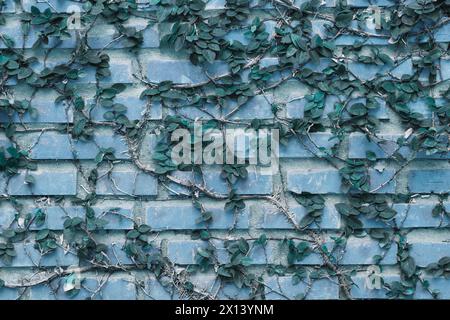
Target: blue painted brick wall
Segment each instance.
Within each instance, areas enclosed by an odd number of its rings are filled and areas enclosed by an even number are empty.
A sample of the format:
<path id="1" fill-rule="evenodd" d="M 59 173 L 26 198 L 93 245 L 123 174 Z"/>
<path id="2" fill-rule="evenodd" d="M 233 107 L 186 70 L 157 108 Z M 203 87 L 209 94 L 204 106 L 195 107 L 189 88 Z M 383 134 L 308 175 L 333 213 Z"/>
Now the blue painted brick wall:
<path id="1" fill-rule="evenodd" d="M 95 101 L 97 86 L 106 87 L 116 83 L 125 84 L 125 89 L 113 101 L 128 107 L 125 114 L 130 121 L 146 121 L 153 129 L 145 131 L 140 157 L 143 166 L 154 169 L 155 128 L 161 127 L 166 116 L 180 115 L 193 119 L 210 119 L 216 117 L 229 122 L 274 121 L 303 119 L 310 90 L 295 79 L 282 81 L 290 72 L 278 72 L 270 79 L 284 84 L 272 92 L 259 92 L 236 111 L 237 102 L 230 98 L 220 107 L 209 100 L 202 110 L 191 106 L 175 108 L 169 104 L 139 98 L 146 86 L 137 78 L 152 82 L 172 81 L 178 84 L 197 85 L 228 72 L 228 65 L 222 61 L 195 66 L 185 54 L 163 48 L 160 39 L 171 27 L 171 23 L 158 23 L 134 16 L 125 24 L 142 32 L 143 41 L 136 50 L 128 39 L 115 40 L 118 35 L 113 25 L 100 18 L 99 24 L 88 32 L 87 43 L 91 50 L 104 50 L 110 57 L 111 76 L 97 80 L 94 67 L 88 67 L 81 78 L 75 81 L 75 89 L 85 101 L 94 124 L 93 139 L 86 141 L 73 139 L 66 129 L 76 123 L 76 109 L 55 100 L 59 95 L 54 89 L 35 90 L 15 80 L 8 80 L 4 87 L 14 91 L 17 99 L 27 99 L 38 112 L 37 116 L 12 114 L 0 109 L 0 147 L 12 146 L 4 131 L 5 124 L 14 123 L 19 129 L 14 142 L 28 152 L 27 157 L 36 163 L 37 170 L 20 169 L 15 176 L 0 172 L 0 197 L 12 196 L 27 214 L 42 210 L 46 218 L 40 226 L 33 222 L 29 225 L 31 237 L 14 244 L 16 256 L 9 266 L 0 260 L 0 279 L 15 283 L 34 274 L 36 270 L 83 267 L 75 253 L 67 249 L 63 233 L 66 218 L 86 218 L 86 208 L 76 200 L 85 196 L 96 157 L 102 149 L 111 148 L 117 161 L 112 168 L 107 165 L 100 165 L 95 190 L 97 201 L 90 204 L 96 218 L 107 220 L 99 239 L 106 247 L 106 260 L 118 266 L 130 267 L 132 271 L 114 273 L 101 290 L 93 294 L 102 279 L 97 273 L 88 271 L 84 276 L 83 288 L 72 298 L 64 290 L 65 277 L 25 289 L 0 288 L 0 300 L 29 299 L 38 300 L 69 299 L 185 299 L 190 296 L 174 287 L 173 279 L 166 277 L 159 278 L 132 268 L 136 262 L 123 251 L 127 233 L 137 225 L 146 224 L 152 229 L 149 238 L 156 256 L 159 250 L 177 270 L 198 262 L 196 256 L 200 248 L 208 248 L 208 242 L 190 237 L 193 232 L 209 230 L 217 261 L 223 265 L 231 262 L 225 241 L 245 237 L 250 245 L 249 268 L 265 280 L 264 294 L 267 299 L 341 299 L 343 295 L 334 276 L 311 282 L 311 274 L 297 284 L 290 275 L 267 274 L 265 266 L 287 266 L 287 248 L 283 240 L 293 238 L 296 246 L 302 241 L 298 239 L 312 230 L 322 232 L 321 244 L 335 257 L 337 265 L 350 273 L 354 283 L 351 292 L 354 299 L 380 299 L 386 297 L 386 288 L 371 290 L 366 286 L 367 276 L 364 270 L 373 265 L 380 255 L 383 279 L 387 283 L 400 280 L 396 246 L 384 247 L 370 236 L 370 232 L 397 228 L 408 232 L 409 252 L 421 269 L 450 254 L 450 219 L 448 214 L 432 214 L 438 201 L 450 213 L 450 201 L 442 196 L 450 192 L 450 152 L 431 155 L 419 152 L 407 168 L 395 174 L 400 165 L 390 157 L 395 151 L 407 159 L 414 154 L 409 146 L 398 146 L 398 139 L 404 137 L 410 125 L 401 121 L 387 101 L 376 97 L 379 106 L 367 112 L 380 123 L 375 141 L 359 131 L 344 137 L 337 157 L 366 161 L 370 151 L 376 155 L 376 166 L 369 170 L 370 189 L 376 189 L 375 194 L 390 196 L 409 193 L 413 195 L 408 203 L 398 200 L 389 204 L 398 214 L 390 221 L 361 218 L 362 224 L 369 232 L 349 238 L 344 249 L 336 245 L 345 222 L 334 205 L 347 200 L 340 173 L 328 160 L 338 142 L 331 129 L 290 137 L 280 148 L 280 162 L 273 172 L 249 165 L 247 178 L 238 181 L 234 187 L 237 195 L 244 197 L 245 209 L 235 213 L 225 208 L 226 200 L 201 199 L 204 207 L 212 216 L 210 223 L 198 222 L 202 212 L 193 206 L 190 189 L 148 174 L 133 164 L 130 152 L 134 146 L 110 126 L 104 116 L 110 109 Z M 0 32 L 15 41 L 13 47 L 38 60 L 30 66 L 36 72 L 63 63 L 75 45 L 75 33 L 71 31 L 72 38 L 58 42 L 52 37 L 42 46 L 53 50 L 32 50 L 41 28 L 33 25 L 24 38 L 19 13 L 31 11 L 32 6 L 64 13 L 72 5 L 79 5 L 79 1 L 5 0 L 1 12 L 6 24 L 0 24 Z M 389 66 L 348 60 L 345 64 L 354 76 L 365 83 L 370 83 L 379 73 L 394 81 L 416 73 L 415 61 L 408 57 L 388 74 Z M 352 28 L 362 30 L 367 35 L 341 34 L 335 39 L 338 50 L 365 41 L 366 48 L 383 50 L 391 45 L 369 18 L 352 22 Z M 189 280 L 204 292 L 214 293 L 218 299 L 246 299 L 252 294 L 247 287 L 240 288 L 231 282 L 218 282 L 215 273 L 191 274 Z M 190 171 L 173 171 L 169 175 L 188 184 L 196 183 L 223 197 L 232 189 L 221 176 L 221 167 L 203 166 L 203 177 Z M 291 193 L 306 193 L 320 194 L 326 200 L 320 221 L 301 231 L 295 229 L 309 211 L 296 201 Z M 42 257 L 35 245 L 35 236 L 45 228 L 58 234 L 58 249 Z M 18 214 L 15 203 L 1 199 L 0 204 L 0 231 L 6 230 Z M 315 252 L 294 262 L 295 267 L 312 271 L 323 265 L 322 256 Z M 436 115 L 423 97 L 408 103 L 410 111 L 434 120 Z M 349 7 L 364 9 L 374 4 L 386 10 L 394 4 L 394 0 L 346 0 Z M 450 299 L 450 281 L 443 278 L 432 278 L 425 274 L 432 288 L 441 291 L 441 298 Z M 331 93 L 326 96 L 321 122 L 332 124 L 328 115 L 343 98 Z M 450 41 L 450 23 L 444 23 L 432 32 L 437 43 L 445 47 Z M 314 72 L 326 72 L 334 61 L 322 56 L 318 61 L 308 63 L 305 67 Z M 439 60 L 438 81 L 450 79 L 450 59 L 446 56 Z M 328 21 L 316 16 L 311 22 L 313 32 L 325 37 Z M 273 9 L 273 4 L 254 0 L 250 6 L 257 15 Z M 249 43 L 242 30 L 234 30 L 225 36 L 225 40 Z M 259 68 L 283 63 L 269 54 L 259 60 Z M 207 11 L 225 9 L 226 0 L 210 0 L 206 6 Z M 351 96 L 346 109 L 357 103 L 367 103 L 368 96 Z M 272 38 L 276 29 L 276 22 L 264 21 L 268 35 Z M 430 294 L 418 285 L 415 299 L 428 299 Z M 326 11 L 338 5 L 336 0 L 325 0 L 321 9 Z M 265 246 L 257 245 L 257 239 L 263 234 L 270 238 Z M 436 94 L 436 105 L 445 106 L 449 101 Z M 156 9 L 153 5 L 138 9 L 142 15 Z M 289 207 L 290 219 L 280 210 L 280 205 Z M 417 76 L 425 85 L 428 81 L 426 72 Z M 247 83 L 251 74 L 246 70 L 241 76 Z M 341 119 L 350 120 L 350 114 L 344 109 Z M 300 6 L 307 1 L 295 0 L 294 5 Z M 33 176 L 35 183 L 27 183 L 27 176 Z M 396 57 L 398 52 L 388 50 L 389 56 Z M 0 50 L 7 46 L 0 40 Z M 282 106 L 278 112 L 273 105 Z"/>

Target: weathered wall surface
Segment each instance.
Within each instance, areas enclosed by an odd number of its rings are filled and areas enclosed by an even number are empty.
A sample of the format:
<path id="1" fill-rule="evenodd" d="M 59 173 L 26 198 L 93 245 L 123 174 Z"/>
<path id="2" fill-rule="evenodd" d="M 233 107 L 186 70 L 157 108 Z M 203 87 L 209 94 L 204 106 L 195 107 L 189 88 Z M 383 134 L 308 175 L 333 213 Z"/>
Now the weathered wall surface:
<path id="1" fill-rule="evenodd" d="M 120 5 L 91 1 L 83 7 L 78 1 L 5 0 L 1 9 L 0 40 L 0 144 L 5 148 L 0 157 L 1 176 L 0 243 L 0 299 L 187 299 L 210 298 L 234 299 L 261 298 L 274 299 L 415 298 L 450 298 L 449 265 L 450 245 L 448 193 L 450 189 L 449 108 L 448 80 L 450 76 L 448 1 L 428 1 L 422 6 L 413 1 L 325 1 L 306 6 L 307 1 L 209 1 L 204 8 L 197 2 L 179 1 L 173 16 L 157 14 L 166 2 L 147 7 L 144 1 L 122 1 Z M 283 143 L 274 175 L 253 164 L 243 168 L 222 165 L 172 168 L 164 156 L 169 144 L 157 140 L 175 127 L 187 126 L 195 120 L 210 120 L 214 127 L 281 128 Z M 201 38 L 188 41 L 182 32 L 167 44 L 161 41 L 176 21 L 196 27 L 186 35 Z M 68 31 L 65 25 L 68 7 L 81 8 L 81 28 Z M 385 280 L 373 290 L 367 283 L 367 269 L 376 271 L 372 281 Z M 202 61 L 195 65 L 189 59 L 189 53 Z M 172 80 L 167 91 L 159 83 Z M 227 169 L 229 180 L 220 174 Z"/>

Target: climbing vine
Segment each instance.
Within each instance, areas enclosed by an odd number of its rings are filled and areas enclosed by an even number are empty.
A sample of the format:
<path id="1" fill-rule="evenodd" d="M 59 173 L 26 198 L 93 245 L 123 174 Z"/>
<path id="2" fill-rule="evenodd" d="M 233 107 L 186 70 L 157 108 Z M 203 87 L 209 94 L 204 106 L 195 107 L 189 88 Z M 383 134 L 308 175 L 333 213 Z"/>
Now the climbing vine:
<path id="1" fill-rule="evenodd" d="M 96 127 L 109 128 L 127 142 L 129 159 L 121 160 L 112 148 L 100 148 L 91 166 L 86 166 L 72 147 L 74 165 L 87 183 L 77 197 L 47 197 L 48 202 L 64 208 L 65 201 L 82 206 L 83 214 L 75 217 L 65 213 L 62 233 L 42 227 L 49 218 L 43 205 L 37 201 L 33 212 L 25 212 L 20 199 L 9 194 L 6 186 L 0 200 L 11 204 L 17 212 L 12 222 L 1 230 L 0 259 L 6 267 L 14 262 L 18 245 L 31 241 L 40 256 L 34 267 L 45 275 L 19 282 L 0 280 L 0 287 L 24 289 L 63 279 L 65 295 L 76 297 L 80 292 L 74 285 L 75 273 L 69 268 L 52 269 L 40 264 L 42 259 L 58 250 L 79 257 L 81 273 L 95 271 L 107 274 L 145 270 L 167 287 L 173 286 L 179 294 L 200 299 L 213 299 L 218 295 L 197 288 L 189 276 L 213 271 L 221 283 L 249 289 L 249 298 L 262 298 L 270 291 L 286 296 L 264 282 L 265 275 L 291 276 L 294 284 L 304 283 L 308 289 L 299 298 L 306 299 L 315 280 L 336 279 L 343 298 L 351 299 L 355 267 L 341 265 L 338 252 L 345 252 L 349 238 L 367 235 L 379 243 L 384 253 L 373 258 L 373 264 L 381 265 L 387 250 L 393 246 L 397 248 L 396 260 L 401 281 L 382 281 L 388 298 L 412 298 L 419 283 L 433 297 L 439 297 L 424 275 L 449 278 L 450 258 L 444 257 L 426 267 L 419 267 L 411 256 L 408 229 L 404 230 L 394 203 L 412 203 L 417 195 L 390 195 L 378 193 L 419 155 L 438 156 L 450 152 L 450 90 L 441 59 L 448 55 L 448 44 L 436 41 L 434 31 L 449 23 L 450 2 L 446 0 L 397 1 L 382 9 L 378 17 L 371 9 L 351 7 L 344 1 L 336 1 L 336 7 L 328 7 L 316 0 L 305 1 L 299 6 L 283 0 L 262 1 L 226 0 L 224 8 L 208 11 L 204 0 L 150 0 L 146 6 L 140 1 L 85 0 L 81 1 L 80 29 L 70 29 L 71 14 L 57 13 L 52 6 L 44 10 L 35 6 L 20 15 L 23 40 L 0 32 L 0 111 L 6 120 L 0 125 L 10 145 L 0 149 L 0 169 L 7 182 L 25 169 L 24 184 L 31 188 L 36 182 L 34 173 L 40 166 L 16 137 L 28 132 L 58 131 L 69 135 L 72 146 L 78 142 L 93 142 Z M 173 131 L 183 128 L 194 134 L 196 118 L 182 109 L 199 111 L 208 116 L 202 127 L 223 132 L 228 127 L 278 129 L 281 143 L 287 145 L 295 140 L 306 147 L 314 159 L 325 161 L 339 171 L 344 193 L 332 206 L 342 222 L 342 228 L 327 241 L 327 233 L 321 226 L 328 201 L 327 195 L 285 192 L 285 173 L 279 172 L 282 186 L 271 195 L 243 195 L 236 192 L 237 184 L 247 179 L 250 162 L 222 165 L 221 178 L 227 186 L 227 192 L 219 193 L 209 189 L 204 182 L 203 166 L 196 164 L 176 164 L 171 157 L 176 142 L 170 139 Z M 182 270 L 166 256 L 163 246 L 158 240 L 159 232 L 137 219 L 122 217 L 133 221 L 122 245 L 111 248 L 105 240 L 108 235 L 108 217 L 117 216 L 120 210 L 111 210 L 99 216 L 93 208 L 100 197 L 96 192 L 98 181 L 105 175 L 114 182 L 110 172 L 123 162 L 131 163 L 139 170 L 154 177 L 170 194 L 190 199 L 198 214 L 197 224 L 203 226 L 189 235 L 205 244 L 195 253 L 195 263 Z M 223 215 L 237 216 L 251 199 L 271 204 L 284 215 L 293 230 L 280 238 L 260 229 L 257 237 L 242 236 L 232 226 L 221 249 L 217 248 L 218 237 L 211 226 L 216 218 L 204 203 L 211 200 L 225 201 Z M 144 41 L 144 32 L 156 24 L 169 26 L 160 38 L 160 48 L 184 56 L 204 71 L 204 81 L 180 83 L 170 81 L 154 82 L 144 72 L 145 62 L 138 56 Z M 374 115 L 382 101 L 406 129 L 387 159 L 397 168 L 391 178 L 374 186 L 370 172 L 383 164 L 373 151 L 367 152 L 365 159 L 349 159 L 342 154 L 350 133 L 360 133 L 384 151 L 383 122 Z M 110 50 L 117 43 L 123 43 L 140 71 L 132 76 L 143 88 L 139 98 L 147 104 L 139 120 L 129 119 L 127 111 L 131 107 L 119 102 L 117 97 L 131 86 L 120 83 L 106 85 L 101 81 L 112 76 Z M 49 88 L 58 94 L 57 101 L 73 113 L 73 122 L 44 129 L 23 123 L 23 117 L 37 118 L 41 112 L 32 101 L 37 92 Z M 309 92 L 300 98 L 305 101 L 302 117 L 286 117 L 289 102 L 269 98 L 278 90 L 292 81 Z M 247 121 L 234 116 L 255 96 L 262 96 L 270 106 L 272 119 Z M 115 28 L 114 38 L 102 48 L 91 48 L 89 34 L 101 22 Z M 66 59 L 55 65 L 46 62 L 51 53 L 69 39 L 76 44 L 66 51 Z M 152 152 L 152 167 L 142 160 L 142 149 L 147 133 L 158 137 Z M 78 90 L 78 81 L 94 70 L 95 93 L 88 97 Z M 349 66 L 360 62 L 364 67 L 381 66 L 383 71 L 367 79 Z M 315 144 L 310 134 L 329 131 L 335 144 L 328 148 Z M 267 250 L 275 242 L 285 254 L 278 262 L 267 261 Z M 432 117 L 426 117 L 411 108 L 411 102 L 424 98 Z M 170 111 L 162 121 L 151 120 L 150 112 L 156 104 Z M 446 193 L 440 194 L 432 216 L 450 216 L 443 204 Z M 304 217 L 297 219 L 289 205 L 289 196 L 305 209 Z M 45 50 L 44 62 L 30 54 L 24 43 L 33 38 L 32 50 Z M 251 253 L 257 250 L 264 252 L 266 262 L 255 267 Z M 296 264 L 316 254 L 322 261 L 315 266 L 301 266 Z M 34 93 L 25 100 L 14 86 L 26 85 Z M 217 75 L 208 74 L 208 67 L 224 63 L 224 72 Z M 359 39 L 350 45 L 340 45 L 338 40 L 349 35 Z M 411 61 L 413 73 L 397 73 L 406 61 Z M 365 220 L 383 223 L 383 229 L 365 227 Z M 133 19 L 145 19 L 145 29 L 131 26 Z M 191 173 L 200 179 L 187 180 L 178 176 L 179 172 Z M 102 107 L 102 123 L 92 116 L 94 109 Z M 366 21 L 376 24 L 375 31 L 365 31 Z M 8 25 L 9 14 L 1 14 L 0 24 Z M 329 98 L 337 98 L 331 110 L 327 109 Z M 218 256 L 225 251 L 229 258 L 226 263 Z M 136 280 L 136 285 L 146 294 L 145 285 Z M 122 263 L 118 251 L 132 262 Z M 370 45 L 375 40 L 383 41 L 383 47 Z M 210 105 L 220 111 L 220 117 L 210 110 Z M 125 193 L 136 201 L 145 198 Z M 324 25 L 317 33 L 317 19 Z M 266 59 L 275 59 L 276 63 L 264 63 Z M 95 298 L 99 290 L 93 290 L 91 298 Z"/>

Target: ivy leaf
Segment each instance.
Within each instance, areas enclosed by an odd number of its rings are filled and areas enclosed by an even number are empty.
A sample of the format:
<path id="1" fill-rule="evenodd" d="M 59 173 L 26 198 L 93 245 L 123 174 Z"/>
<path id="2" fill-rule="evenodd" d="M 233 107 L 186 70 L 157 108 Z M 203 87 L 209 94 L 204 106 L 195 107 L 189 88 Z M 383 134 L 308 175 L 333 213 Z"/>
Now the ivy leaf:
<path id="1" fill-rule="evenodd" d="M 307 227 L 312 223 L 313 223 L 315 219 L 313 215 L 309 214 L 306 214 L 301 220 L 299 224 L 299 227 L 303 229 Z"/>
<path id="2" fill-rule="evenodd" d="M 405 272 L 408 277 L 410 277 L 415 274 L 416 269 L 416 265 L 414 260 L 412 257 L 408 257 L 403 261 L 402 261 L 400 265 L 403 272 Z"/>
<path id="3" fill-rule="evenodd" d="M 364 104 L 360 103 L 355 103 L 349 107 L 349 113 L 355 116 L 361 116 L 367 114 L 368 111 Z"/>
<path id="4" fill-rule="evenodd" d="M 136 230 L 132 230 L 127 233 L 127 238 L 130 239 L 135 239 L 139 237 L 140 236 L 140 232 L 139 232 Z"/>
<path id="5" fill-rule="evenodd" d="M 352 20 L 353 18 L 353 12 L 350 10 L 343 10 L 338 13 L 335 19 L 335 25 L 339 28 L 344 28 L 348 26 Z"/>
<path id="6" fill-rule="evenodd" d="M 25 177 L 25 183 L 27 184 L 34 185 L 36 181 L 35 182 L 35 178 L 32 175 L 28 174 Z"/>

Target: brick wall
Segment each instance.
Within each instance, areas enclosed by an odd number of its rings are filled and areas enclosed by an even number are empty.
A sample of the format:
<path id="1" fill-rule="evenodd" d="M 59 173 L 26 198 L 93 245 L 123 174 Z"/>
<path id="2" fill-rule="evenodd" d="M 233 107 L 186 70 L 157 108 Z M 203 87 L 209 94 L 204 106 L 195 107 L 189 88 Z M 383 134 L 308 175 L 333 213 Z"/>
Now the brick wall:
<path id="1" fill-rule="evenodd" d="M 22 81 L 10 78 L 5 85 L 16 99 L 29 99 L 38 116 L 0 113 L 1 126 L 0 145 L 6 148 L 14 144 L 29 152 L 29 157 L 37 166 L 36 170 L 21 169 L 13 176 L 1 175 L 0 229 L 7 230 L 16 216 L 41 211 L 46 213 L 44 224 L 31 224 L 25 238 L 14 243 L 15 255 L 10 265 L 0 260 L 0 277 L 7 285 L 0 289 L 0 299 L 71 299 L 64 286 L 72 272 L 47 280 L 48 273 L 80 266 L 84 281 L 80 292 L 72 299 L 185 299 L 194 296 L 186 288 L 186 282 L 177 283 L 167 275 L 162 276 L 135 266 L 135 262 L 123 249 L 129 231 L 142 223 L 151 227 L 150 238 L 155 250 L 169 259 L 175 271 L 186 277 L 201 294 L 226 299 L 245 299 L 253 296 L 250 288 L 221 280 L 213 270 L 185 275 L 182 271 L 188 266 L 197 263 L 198 248 L 214 247 L 218 265 L 230 263 L 230 254 L 225 245 L 226 240 L 245 238 L 251 246 L 248 269 L 264 281 L 263 294 L 267 299 L 334 299 L 345 298 L 334 274 L 315 280 L 311 273 L 297 284 L 293 279 L 292 270 L 326 270 L 322 256 L 313 245 L 314 252 L 287 269 L 287 247 L 282 239 L 292 239 L 296 244 L 312 230 L 318 233 L 323 247 L 328 248 L 340 270 L 350 275 L 354 282 L 350 293 L 353 298 L 385 298 L 386 289 L 371 290 L 366 287 L 366 269 L 374 264 L 374 256 L 381 255 L 382 276 L 386 284 L 401 280 L 396 244 L 383 248 L 381 243 L 368 235 L 372 230 L 403 231 L 407 236 L 411 256 L 420 269 L 450 254 L 449 215 L 432 215 L 433 209 L 450 189 L 450 152 L 430 155 L 420 151 L 409 164 L 398 171 L 401 165 L 392 158 L 398 140 L 409 127 L 383 98 L 379 98 L 380 106 L 369 113 L 378 120 L 378 136 L 386 141 L 383 149 L 359 131 L 349 132 L 336 152 L 341 158 L 366 159 L 368 150 L 375 154 L 376 162 L 369 172 L 371 190 L 383 185 L 372 193 L 382 195 L 411 194 L 410 202 L 390 204 L 397 214 L 389 223 L 361 217 L 366 233 L 360 236 L 351 235 L 343 247 L 335 246 L 336 237 L 341 236 L 344 223 L 334 204 L 348 200 L 339 170 L 331 165 L 325 152 L 338 144 L 329 128 L 322 132 L 311 132 L 309 139 L 292 137 L 280 148 L 280 166 L 275 175 L 265 175 L 255 166 L 248 167 L 248 177 L 237 182 L 235 187 L 237 195 L 246 195 L 245 208 L 237 212 L 225 209 L 226 199 L 213 199 L 201 194 L 202 203 L 213 216 L 210 224 L 196 222 L 201 212 L 192 205 L 191 189 L 139 169 L 132 159 L 130 142 L 120 130 L 103 116 L 109 109 L 97 104 L 92 109 L 89 116 L 94 125 L 92 139 L 75 139 L 66 129 L 76 122 L 73 105 L 55 101 L 59 94 L 51 88 L 33 88 Z M 169 115 L 176 114 L 206 120 L 227 115 L 234 108 L 233 104 L 219 108 L 213 105 L 205 105 L 206 112 L 194 107 L 174 108 L 140 99 L 139 95 L 147 88 L 140 78 L 153 82 L 171 81 L 181 84 L 198 84 L 227 72 L 227 63 L 220 61 L 203 65 L 193 65 L 184 53 L 160 46 L 160 38 L 171 29 L 169 23 L 153 23 L 137 15 L 129 18 L 125 24 L 143 31 L 143 42 L 136 48 L 125 38 L 117 40 L 115 27 L 100 17 L 88 34 L 87 43 L 91 50 L 102 50 L 109 55 L 111 75 L 97 81 L 94 68 L 83 68 L 84 76 L 72 82 L 87 104 L 95 103 L 96 88 L 121 83 L 127 87 L 113 101 L 125 105 L 129 121 L 147 119 L 139 157 L 143 165 L 152 167 L 155 142 L 154 130 Z M 92 268 L 62 241 L 52 253 L 42 255 L 34 246 L 38 231 L 48 229 L 61 237 L 67 217 L 85 219 L 86 211 L 79 201 L 91 194 L 89 178 L 99 152 L 111 147 L 116 160 L 98 166 L 98 179 L 94 187 L 96 199 L 92 204 L 96 217 L 102 217 L 108 222 L 95 237 L 107 246 L 107 262 L 115 267 L 114 273 Z M 0 26 L 0 33 L 14 40 L 14 46 L 26 56 L 38 58 L 31 68 L 37 73 L 66 61 L 76 44 L 76 34 L 60 43 L 52 40 L 34 50 L 38 27 L 32 25 L 29 36 L 23 37 L 19 13 L 30 12 L 33 5 L 44 11 L 51 4 L 52 11 L 65 12 L 70 5 L 78 5 L 79 1 L 6 0 L 1 11 L 6 23 Z M 275 123 L 281 118 L 292 120 L 303 118 L 309 87 L 292 78 L 268 93 L 254 96 L 230 117 L 230 121 L 249 122 L 255 118 Z M 291 192 L 321 194 L 326 201 L 320 226 L 312 225 L 306 230 L 298 231 L 281 209 L 267 198 L 281 192 L 294 222 L 299 222 L 308 212 L 295 200 Z M 360 81 L 367 83 L 389 70 L 389 77 L 397 79 L 417 71 L 411 57 L 391 69 L 387 65 L 367 64 L 350 60 L 343 63 Z M 362 35 L 342 34 L 335 39 L 338 48 L 350 47 L 365 39 L 364 51 L 379 47 L 399 62 L 404 52 L 399 54 L 386 37 L 376 37 L 379 32 L 369 20 L 354 26 L 374 36 L 363 39 Z M 230 187 L 221 176 L 221 167 L 205 166 L 203 172 L 204 185 L 209 190 L 226 196 Z M 439 290 L 441 298 L 450 298 L 450 282 L 423 273 L 433 290 Z M 450 39 L 450 24 L 445 23 L 432 32 L 437 43 L 447 50 Z M 410 103 L 410 109 L 428 118 L 437 116 L 427 107 L 425 99 L 420 97 Z M 438 79 L 444 88 L 450 76 L 450 61 L 445 55 L 441 58 Z M 265 4 L 252 2 L 254 16 L 266 16 L 275 10 L 269 1 Z M 326 38 L 326 19 L 310 18 L 314 32 Z M 305 67 L 321 73 L 334 62 L 322 57 L 318 63 L 309 62 Z M 323 122 L 330 125 L 327 113 L 332 112 L 338 96 L 326 95 Z M 170 175 L 184 181 L 197 182 L 196 174 L 190 171 L 173 171 Z M 363 10 L 372 4 L 370 0 L 346 0 L 352 10 Z M 213 13 L 224 8 L 224 1 L 211 0 L 205 8 Z M 207 230 L 211 233 L 211 240 L 192 239 L 192 231 Z M 278 65 L 278 58 L 268 54 L 259 62 L 260 66 Z M 235 30 L 224 37 L 247 42 L 243 31 Z M 449 105 L 439 87 L 434 93 L 438 105 Z M 432 297 L 418 284 L 414 298 L 419 299 Z M 6 124 L 17 124 L 13 142 L 6 134 Z M 384 10 L 389 10 L 394 1 L 372 1 Z M 276 22 L 267 18 L 266 29 L 273 37 Z M 264 247 L 253 243 L 263 234 L 269 239 Z M 335 2 L 326 0 L 320 10 L 333 10 Z M 411 148 L 401 147 L 398 152 L 406 158 L 412 154 Z M 350 104 L 367 102 L 363 95 L 350 100 Z M 275 117 L 272 103 L 282 106 Z M 450 212 L 450 204 L 445 198 L 441 203 Z M 279 72 L 271 80 L 281 79 L 285 74 Z M 151 13 L 152 6 L 139 12 Z M 419 77 L 426 84 L 427 74 Z M 27 182 L 31 174 L 34 182 Z M 294 1 L 299 6 L 305 1 Z M 269 272 L 278 269 L 287 272 Z"/>

